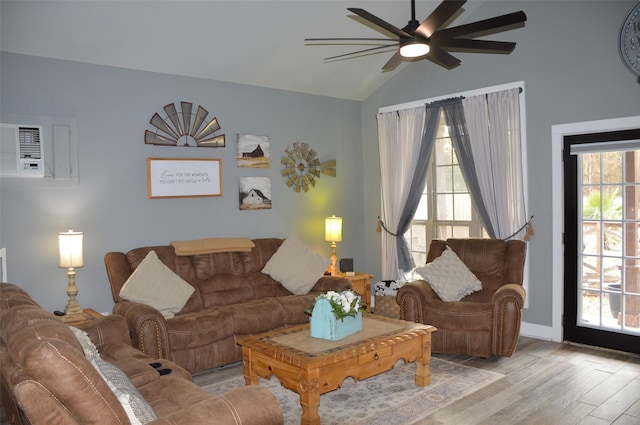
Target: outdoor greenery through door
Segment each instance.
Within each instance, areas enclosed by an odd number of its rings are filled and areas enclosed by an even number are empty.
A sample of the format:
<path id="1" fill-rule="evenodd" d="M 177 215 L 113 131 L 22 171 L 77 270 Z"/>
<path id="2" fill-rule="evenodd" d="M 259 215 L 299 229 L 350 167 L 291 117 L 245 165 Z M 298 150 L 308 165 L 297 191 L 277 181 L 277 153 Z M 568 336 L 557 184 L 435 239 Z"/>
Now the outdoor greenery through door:
<path id="1" fill-rule="evenodd" d="M 640 151 L 638 130 L 568 136 L 564 137 L 565 179 L 565 304 L 564 327 L 566 340 L 632 352 L 640 350 L 640 218 Z"/>

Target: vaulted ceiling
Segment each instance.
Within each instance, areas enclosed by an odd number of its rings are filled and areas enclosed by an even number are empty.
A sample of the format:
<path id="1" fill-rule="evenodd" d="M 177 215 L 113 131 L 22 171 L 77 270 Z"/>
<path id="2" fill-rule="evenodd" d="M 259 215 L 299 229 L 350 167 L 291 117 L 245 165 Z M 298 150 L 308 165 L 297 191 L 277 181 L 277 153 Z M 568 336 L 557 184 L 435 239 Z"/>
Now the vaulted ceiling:
<path id="1" fill-rule="evenodd" d="M 306 46 L 303 39 L 313 37 L 381 37 L 381 32 L 362 24 L 346 7 L 360 7 L 400 28 L 410 19 L 410 0 L 334 0 L 254 0 L 219 1 L 215 0 L 151 0 L 11 1 L 1 0 L 0 5 L 0 47 L 3 51 L 126 68 L 218 80 L 355 100 L 363 100 L 409 63 L 404 63 L 391 72 L 382 72 L 381 68 L 391 56 L 389 52 L 324 63 L 323 58 L 356 50 L 359 46 Z M 433 11 L 440 1 L 416 0 L 416 19 L 422 21 Z M 461 14 L 455 18 L 455 26 L 471 21 L 468 16 L 484 2 L 468 1 Z M 518 10 L 511 6 L 505 13 Z"/>

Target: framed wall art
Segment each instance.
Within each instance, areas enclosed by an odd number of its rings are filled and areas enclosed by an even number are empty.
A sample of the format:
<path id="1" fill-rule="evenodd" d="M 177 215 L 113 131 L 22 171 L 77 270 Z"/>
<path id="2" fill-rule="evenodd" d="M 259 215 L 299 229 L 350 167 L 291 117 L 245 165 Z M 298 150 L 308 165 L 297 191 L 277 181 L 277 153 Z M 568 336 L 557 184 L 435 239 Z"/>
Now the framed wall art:
<path id="1" fill-rule="evenodd" d="M 147 165 L 148 195 L 149 199 L 160 198 L 199 197 L 209 197 L 222 196 L 222 180 L 221 159 L 203 158 L 147 158 Z"/>
<path id="2" fill-rule="evenodd" d="M 240 177 L 239 182 L 239 206 L 240 210 L 250 210 L 271 209 L 272 207 L 271 192 L 271 179 L 268 177 Z"/>
<path id="3" fill-rule="evenodd" d="M 238 149 L 237 162 L 237 167 L 256 168 L 270 168 L 270 142 L 268 136 L 242 134 L 238 134 L 237 139 L 237 145 Z"/>

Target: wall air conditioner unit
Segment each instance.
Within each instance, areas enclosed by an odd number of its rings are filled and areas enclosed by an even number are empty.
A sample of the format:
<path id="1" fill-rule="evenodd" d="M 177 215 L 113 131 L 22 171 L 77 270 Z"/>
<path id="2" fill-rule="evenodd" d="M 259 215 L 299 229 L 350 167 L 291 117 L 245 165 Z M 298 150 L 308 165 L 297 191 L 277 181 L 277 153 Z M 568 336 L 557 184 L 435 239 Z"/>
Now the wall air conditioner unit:
<path id="1" fill-rule="evenodd" d="M 0 124 L 0 176 L 13 177 L 44 177 L 43 138 L 43 126 L 28 125 Z"/>

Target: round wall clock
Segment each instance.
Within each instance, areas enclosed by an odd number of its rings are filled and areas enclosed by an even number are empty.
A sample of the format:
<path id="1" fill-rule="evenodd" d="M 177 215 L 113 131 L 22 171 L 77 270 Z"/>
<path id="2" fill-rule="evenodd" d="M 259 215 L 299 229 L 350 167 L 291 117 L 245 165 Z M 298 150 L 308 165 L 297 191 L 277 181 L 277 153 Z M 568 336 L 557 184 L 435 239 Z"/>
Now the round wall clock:
<path id="1" fill-rule="evenodd" d="M 640 77 L 640 1 L 632 9 L 624 21 L 620 31 L 619 42 L 619 50 L 621 58 L 629 70 Z"/>

